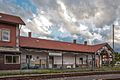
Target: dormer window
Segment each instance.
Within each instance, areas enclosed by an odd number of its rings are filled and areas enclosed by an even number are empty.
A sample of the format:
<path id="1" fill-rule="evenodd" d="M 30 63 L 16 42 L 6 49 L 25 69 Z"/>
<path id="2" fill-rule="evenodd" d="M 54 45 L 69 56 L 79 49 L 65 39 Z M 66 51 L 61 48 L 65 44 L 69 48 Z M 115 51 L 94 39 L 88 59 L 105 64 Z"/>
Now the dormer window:
<path id="1" fill-rule="evenodd" d="M 0 40 L 3 41 L 9 42 L 10 40 L 10 30 L 2 29 L 0 29 Z"/>

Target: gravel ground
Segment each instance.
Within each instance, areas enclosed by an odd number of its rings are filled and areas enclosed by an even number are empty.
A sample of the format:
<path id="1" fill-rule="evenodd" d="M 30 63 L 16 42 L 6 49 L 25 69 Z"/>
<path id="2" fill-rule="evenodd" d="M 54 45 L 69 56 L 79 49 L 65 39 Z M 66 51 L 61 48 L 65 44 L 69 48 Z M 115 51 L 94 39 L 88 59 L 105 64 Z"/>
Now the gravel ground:
<path id="1" fill-rule="evenodd" d="M 105 75 L 97 75 L 85 76 L 71 77 L 58 78 L 50 79 L 44 79 L 47 80 L 96 80 L 109 79 L 114 79 L 119 78 L 118 80 L 120 80 L 120 75 L 120 74 L 109 74 Z"/>

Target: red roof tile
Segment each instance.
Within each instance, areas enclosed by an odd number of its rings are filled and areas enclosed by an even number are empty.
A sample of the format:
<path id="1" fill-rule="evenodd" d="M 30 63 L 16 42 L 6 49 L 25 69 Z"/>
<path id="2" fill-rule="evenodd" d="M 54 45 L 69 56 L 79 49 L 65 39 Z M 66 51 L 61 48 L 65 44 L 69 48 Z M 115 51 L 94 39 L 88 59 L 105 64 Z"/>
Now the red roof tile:
<path id="1" fill-rule="evenodd" d="M 8 14 L 0 13 L 0 22 L 8 22 L 12 23 L 25 25 L 25 24 L 21 18 L 17 16 L 10 15 Z"/>
<path id="2" fill-rule="evenodd" d="M 94 53 L 95 52 L 104 46 L 105 46 L 105 44 L 91 45 L 77 44 L 65 42 L 56 41 L 50 40 L 40 39 L 36 38 L 24 37 L 20 37 L 20 45 L 21 47 L 34 48 L 48 49 L 57 50 L 69 51 L 80 52 L 89 52 Z"/>

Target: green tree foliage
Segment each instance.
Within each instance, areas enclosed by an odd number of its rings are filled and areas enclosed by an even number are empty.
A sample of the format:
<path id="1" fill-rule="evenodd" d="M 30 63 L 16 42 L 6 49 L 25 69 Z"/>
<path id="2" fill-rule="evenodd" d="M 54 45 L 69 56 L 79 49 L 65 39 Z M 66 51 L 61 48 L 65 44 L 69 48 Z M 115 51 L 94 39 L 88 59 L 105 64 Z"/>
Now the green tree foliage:
<path id="1" fill-rule="evenodd" d="M 115 53 L 115 61 L 120 61 L 120 53 Z"/>

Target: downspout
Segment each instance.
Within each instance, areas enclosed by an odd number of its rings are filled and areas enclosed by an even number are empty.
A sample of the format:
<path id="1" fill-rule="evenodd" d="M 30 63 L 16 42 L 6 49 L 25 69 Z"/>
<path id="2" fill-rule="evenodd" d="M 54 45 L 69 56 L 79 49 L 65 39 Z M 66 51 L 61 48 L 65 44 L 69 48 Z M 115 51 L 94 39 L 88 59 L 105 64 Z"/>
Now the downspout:
<path id="1" fill-rule="evenodd" d="M 19 24 L 18 27 L 18 48 L 20 52 L 20 31 L 22 27 L 22 26 L 21 24 L 19 28 Z M 20 71 L 22 69 L 21 64 L 21 53 L 20 56 Z"/>

